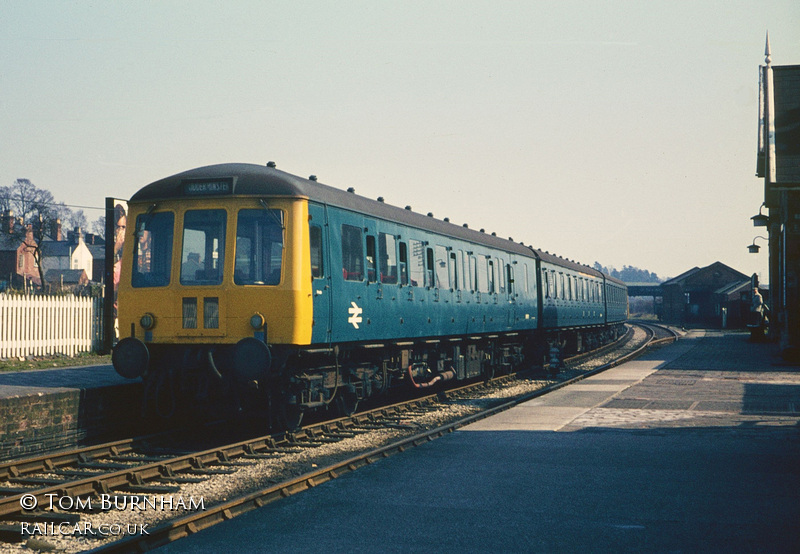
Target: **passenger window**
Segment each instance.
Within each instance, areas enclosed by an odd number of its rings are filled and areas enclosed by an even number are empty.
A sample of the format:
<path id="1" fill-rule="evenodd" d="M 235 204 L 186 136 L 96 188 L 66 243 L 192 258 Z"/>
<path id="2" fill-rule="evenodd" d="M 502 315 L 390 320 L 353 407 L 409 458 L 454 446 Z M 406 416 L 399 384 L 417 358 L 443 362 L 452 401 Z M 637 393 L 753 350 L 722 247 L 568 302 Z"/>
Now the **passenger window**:
<path id="1" fill-rule="evenodd" d="M 362 234 L 362 228 L 344 224 L 342 226 L 342 250 L 343 276 L 346 281 L 362 281 L 364 277 L 364 258 Z"/>
<path id="2" fill-rule="evenodd" d="M 526 293 L 530 292 L 529 275 L 529 268 L 527 264 L 525 264 L 524 267 L 524 292 Z"/>
<path id="3" fill-rule="evenodd" d="M 435 254 L 436 258 L 435 263 L 435 274 L 436 280 L 435 285 L 437 288 L 448 289 L 450 288 L 450 280 L 449 275 L 447 251 L 445 247 L 436 245 L 435 250 Z"/>
<path id="4" fill-rule="evenodd" d="M 463 251 L 459 250 L 458 252 L 460 273 L 461 277 L 460 282 L 460 288 L 463 290 L 469 290 L 468 276 L 469 274 L 469 264 L 468 259 L 465 255 Z"/>
<path id="5" fill-rule="evenodd" d="M 435 282 L 435 276 L 434 269 L 435 269 L 433 248 L 426 248 L 426 262 L 425 287 L 433 287 Z"/>
<path id="6" fill-rule="evenodd" d="M 377 271 L 376 264 L 377 260 L 376 245 L 376 241 L 374 235 L 368 235 L 366 238 L 366 257 L 367 267 L 368 281 L 373 283 L 377 281 Z"/>
<path id="7" fill-rule="evenodd" d="M 455 252 L 450 252 L 450 266 L 449 271 L 452 288 L 458 290 L 459 288 L 459 276 L 457 260 L 457 256 Z"/>
<path id="8" fill-rule="evenodd" d="M 237 227 L 234 272 L 234 283 L 238 285 L 276 285 L 280 283 L 282 267 L 283 241 L 283 214 L 281 210 L 248 209 L 239 211 L 237 219 Z"/>
<path id="9" fill-rule="evenodd" d="M 496 263 L 498 286 L 499 293 L 503 293 L 505 290 L 505 283 L 504 264 L 504 260 L 500 259 L 495 259 Z"/>
<path id="10" fill-rule="evenodd" d="M 425 276 L 424 245 L 421 241 L 413 240 L 413 239 L 409 241 L 410 250 L 409 270 L 410 284 L 413 286 L 425 286 Z"/>
<path id="11" fill-rule="evenodd" d="M 477 277 L 478 272 L 476 258 L 473 256 L 469 256 L 469 287 L 470 291 L 474 292 L 479 289 L 477 289 L 478 278 Z"/>
<path id="12" fill-rule="evenodd" d="M 180 282 L 184 285 L 216 285 L 222 282 L 224 262 L 224 253 L 227 213 L 223 210 L 191 210 L 184 213 L 183 242 L 181 260 Z"/>
<path id="13" fill-rule="evenodd" d="M 398 284 L 398 269 L 396 247 L 396 240 L 394 235 L 383 233 L 379 233 L 380 277 L 380 282 L 388 284 Z"/>
<path id="14" fill-rule="evenodd" d="M 139 215 L 136 220 L 136 233 L 137 241 L 134 251 L 133 262 L 132 287 L 160 287 L 170 285 L 171 272 L 174 224 L 174 215 L 171 211 L 146 215 Z"/>
<path id="15" fill-rule="evenodd" d="M 488 292 L 491 294 L 495 293 L 496 289 L 495 288 L 495 266 L 494 261 L 490 259 L 488 262 Z"/>
<path id="16" fill-rule="evenodd" d="M 401 285 L 408 285 L 408 252 L 406 243 L 400 241 L 399 246 L 399 261 L 400 281 Z"/>
<path id="17" fill-rule="evenodd" d="M 507 264 L 506 267 L 507 278 L 508 288 L 508 294 L 513 296 L 514 292 L 514 282 L 513 267 L 509 264 Z"/>
<path id="18" fill-rule="evenodd" d="M 543 274 L 544 281 L 542 284 L 544 289 L 544 293 L 546 298 L 551 298 L 550 285 L 549 272 L 545 271 Z"/>
<path id="19" fill-rule="evenodd" d="M 487 260 L 484 256 L 480 256 L 477 260 L 478 264 L 477 273 L 477 277 L 478 291 L 484 293 L 489 292 L 488 277 L 488 269 Z"/>
<path id="20" fill-rule="evenodd" d="M 324 277 L 323 255 L 322 244 L 322 230 L 320 226 L 314 225 L 310 225 L 310 243 L 311 265 L 312 278 L 317 279 Z"/>

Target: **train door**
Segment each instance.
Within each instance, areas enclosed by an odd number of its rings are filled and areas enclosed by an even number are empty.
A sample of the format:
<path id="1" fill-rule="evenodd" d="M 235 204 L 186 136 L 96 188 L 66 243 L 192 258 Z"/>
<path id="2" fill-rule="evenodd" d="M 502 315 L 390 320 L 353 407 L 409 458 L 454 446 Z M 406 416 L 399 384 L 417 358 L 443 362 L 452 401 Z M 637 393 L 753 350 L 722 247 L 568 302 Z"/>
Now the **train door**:
<path id="1" fill-rule="evenodd" d="M 513 328 L 516 326 L 517 316 L 517 297 L 516 290 L 518 285 L 516 284 L 514 268 L 511 262 L 505 264 L 505 274 L 508 314 L 507 324 L 509 328 Z"/>
<path id="2" fill-rule="evenodd" d="M 313 320 L 312 343 L 331 343 L 331 311 L 332 293 L 330 253 L 330 237 L 326 206 L 322 205 L 309 203 L 309 229 L 311 268 L 313 303 Z"/>

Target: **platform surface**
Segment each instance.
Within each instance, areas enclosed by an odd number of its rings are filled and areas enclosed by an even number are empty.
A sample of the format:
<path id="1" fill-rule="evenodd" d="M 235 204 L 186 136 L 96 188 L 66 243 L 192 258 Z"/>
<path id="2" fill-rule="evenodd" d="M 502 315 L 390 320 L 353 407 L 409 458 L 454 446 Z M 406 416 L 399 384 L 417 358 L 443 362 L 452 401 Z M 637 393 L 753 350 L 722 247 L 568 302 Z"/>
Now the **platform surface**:
<path id="1" fill-rule="evenodd" d="M 0 373 L 0 399 L 33 394 L 45 394 L 76 389 L 86 389 L 125 384 L 132 381 L 117 374 L 111 364 L 89 366 L 31 370 Z"/>
<path id="2" fill-rule="evenodd" d="M 800 367 L 780 365 L 772 345 L 748 343 L 746 334 L 695 331 L 678 342 L 623 365 L 332 481 L 163 547 L 162 552 L 226 551 L 233 544 L 241 552 L 800 552 Z"/>

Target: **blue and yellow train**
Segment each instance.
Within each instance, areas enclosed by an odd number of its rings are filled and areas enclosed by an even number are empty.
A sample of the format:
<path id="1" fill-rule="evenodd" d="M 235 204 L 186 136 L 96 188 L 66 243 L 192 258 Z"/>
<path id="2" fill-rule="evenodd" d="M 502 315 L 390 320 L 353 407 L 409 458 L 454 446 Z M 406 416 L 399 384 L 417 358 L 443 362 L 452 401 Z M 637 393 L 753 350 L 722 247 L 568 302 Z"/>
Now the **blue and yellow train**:
<path id="1" fill-rule="evenodd" d="M 118 297 L 121 339 L 112 352 L 115 369 L 124 377 L 145 379 L 146 411 L 166 416 L 223 397 L 240 407 L 253 401 L 276 410 L 295 424 L 305 411 L 334 405 L 347 414 L 355 410 L 359 401 L 401 384 L 421 389 L 445 380 L 464 380 L 508 370 L 528 360 L 538 364 L 553 344 L 578 352 L 611 340 L 619 334 L 627 317 L 627 292 L 623 283 L 591 268 L 503 238 L 387 204 L 344 191 L 280 171 L 271 161 L 268 165 L 222 164 L 187 171 L 148 185 L 130 198 L 126 239 Z"/>

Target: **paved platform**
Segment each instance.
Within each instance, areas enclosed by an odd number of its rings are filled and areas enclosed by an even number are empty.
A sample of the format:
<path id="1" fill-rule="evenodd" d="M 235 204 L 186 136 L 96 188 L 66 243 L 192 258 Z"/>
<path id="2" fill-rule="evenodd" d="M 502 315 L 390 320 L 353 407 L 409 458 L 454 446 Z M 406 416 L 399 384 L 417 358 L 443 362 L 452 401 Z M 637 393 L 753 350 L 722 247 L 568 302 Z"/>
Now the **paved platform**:
<path id="1" fill-rule="evenodd" d="M 237 552 L 800 552 L 800 367 L 780 365 L 773 345 L 748 343 L 746 334 L 694 331 L 676 344 L 655 350 L 647 356 L 583 381 L 293 497 L 242 516 L 160 549 L 165 552 L 223 551 L 235 543 Z"/>
<path id="2" fill-rule="evenodd" d="M 79 445 L 83 441 L 129 427 L 138 419 L 141 403 L 141 382 L 121 378 L 110 365 L 47 369 L 0 373 L 0 460 L 35 455 L 44 449 Z"/>

